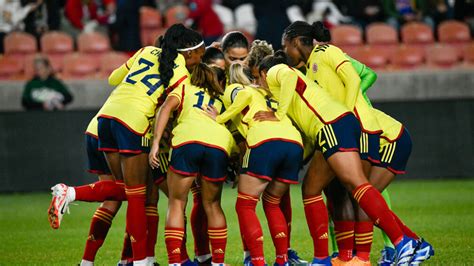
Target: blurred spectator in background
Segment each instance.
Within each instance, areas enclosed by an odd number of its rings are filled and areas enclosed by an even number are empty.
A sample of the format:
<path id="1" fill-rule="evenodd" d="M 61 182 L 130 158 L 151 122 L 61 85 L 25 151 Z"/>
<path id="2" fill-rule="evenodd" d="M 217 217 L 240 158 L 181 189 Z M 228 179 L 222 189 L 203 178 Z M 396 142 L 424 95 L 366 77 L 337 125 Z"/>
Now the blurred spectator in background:
<path id="1" fill-rule="evenodd" d="M 44 0 L 36 9 L 28 14 L 24 21 L 25 25 L 25 31 L 35 36 L 39 42 L 41 35 L 47 31 L 58 30 L 60 29 L 61 21 L 61 5 L 60 1 L 54 0 Z M 22 2 L 24 6 L 28 4 L 37 1 L 27 0 Z"/>
<path id="2" fill-rule="evenodd" d="M 22 98 L 22 104 L 25 109 L 30 110 L 45 110 L 49 111 L 54 110 L 60 110 L 64 109 L 64 106 L 72 101 L 72 96 L 64 84 L 58 79 L 54 75 L 48 59 L 45 57 L 37 57 L 34 61 L 35 76 L 25 85 L 25 87 Z"/>
<path id="3" fill-rule="evenodd" d="M 454 15 L 455 19 L 465 22 L 469 25 L 471 32 L 471 36 L 474 36 L 474 0 L 456 0 L 454 6 Z"/>
<path id="4" fill-rule="evenodd" d="M 206 45 L 210 45 L 220 37 L 224 32 L 224 27 L 218 16 L 212 7 L 213 1 L 211 0 L 188 0 L 188 4 L 190 11 L 188 18 L 192 21 L 191 22 L 202 35 Z"/>
<path id="5" fill-rule="evenodd" d="M 99 25 L 107 25 L 109 22 L 109 16 L 113 15 L 113 10 L 108 10 L 107 7 L 110 9 L 114 8 L 115 4 L 115 0 L 104 0 L 98 4 L 92 0 L 67 0 L 64 9 L 64 14 L 66 18 L 64 25 L 64 30 L 71 34 L 72 36 L 76 37 L 81 31 L 88 32 L 94 32 Z M 129 2 L 135 2 L 134 0 Z"/>
<path id="6" fill-rule="evenodd" d="M 249 0 L 253 5 L 254 15 L 257 21 L 257 27 L 255 35 L 255 39 L 265 40 L 272 45 L 275 50 L 281 49 L 281 42 L 282 34 L 284 30 L 290 23 L 287 13 L 287 9 L 295 3 L 289 0 L 273 1 L 275 0 Z"/>
<path id="7" fill-rule="evenodd" d="M 117 36 L 117 40 L 114 45 L 114 49 L 126 52 L 131 55 L 142 47 L 140 36 L 140 7 L 144 5 L 142 0 L 116 0 L 117 7 L 116 12 L 116 20 L 112 27 Z"/>
<path id="8" fill-rule="evenodd" d="M 361 0 L 357 1 L 347 0 L 334 0 L 335 3 L 339 8 L 345 16 L 350 17 L 350 21 L 346 19 L 344 22 L 349 22 L 354 24 L 364 29 L 369 24 L 374 22 L 383 21 L 385 17 L 384 9 L 380 0 Z M 394 0 L 388 0 L 393 1 Z"/>
<path id="9" fill-rule="evenodd" d="M 33 3 L 30 3 L 25 6 L 22 6 L 20 0 L 0 0 L 0 53 L 4 53 L 4 37 L 9 33 L 16 30 L 23 30 L 24 26 L 23 21 L 29 13 L 35 10 L 42 4 L 43 0 L 38 0 Z"/>
<path id="10" fill-rule="evenodd" d="M 399 29 L 404 24 L 408 22 L 415 21 L 417 20 L 417 16 L 413 5 L 411 0 L 382 0 L 384 11 L 387 16 L 386 22 L 397 29 Z"/>
<path id="11" fill-rule="evenodd" d="M 325 26 L 329 29 L 337 25 L 344 23 L 351 23 L 351 18 L 341 12 L 338 7 L 333 1 L 329 0 L 314 0 L 312 4 L 311 10 L 307 17 L 307 22 L 311 24 L 317 21 L 322 21 Z"/>
<path id="12" fill-rule="evenodd" d="M 433 28 L 434 32 L 436 32 L 436 28 L 439 23 L 444 20 L 448 18 L 448 6 L 445 0 L 415 0 L 415 6 L 417 13 L 417 19 L 429 25 Z"/>

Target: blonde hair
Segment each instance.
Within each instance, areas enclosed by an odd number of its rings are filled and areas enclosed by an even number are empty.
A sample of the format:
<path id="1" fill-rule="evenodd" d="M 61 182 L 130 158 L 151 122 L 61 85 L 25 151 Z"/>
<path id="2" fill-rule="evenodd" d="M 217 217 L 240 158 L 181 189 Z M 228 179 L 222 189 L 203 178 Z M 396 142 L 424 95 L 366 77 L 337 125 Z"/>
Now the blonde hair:
<path id="1" fill-rule="evenodd" d="M 272 45 L 263 40 L 259 40 L 257 39 L 252 42 L 250 51 L 247 60 L 248 65 L 250 68 L 257 67 L 259 65 L 263 58 L 269 55 L 273 55 L 274 51 Z"/>
<path id="2" fill-rule="evenodd" d="M 229 82 L 230 84 L 237 83 L 241 84 L 245 86 L 253 84 L 252 83 L 252 78 L 251 72 L 249 68 L 239 63 L 233 63 L 229 68 Z"/>

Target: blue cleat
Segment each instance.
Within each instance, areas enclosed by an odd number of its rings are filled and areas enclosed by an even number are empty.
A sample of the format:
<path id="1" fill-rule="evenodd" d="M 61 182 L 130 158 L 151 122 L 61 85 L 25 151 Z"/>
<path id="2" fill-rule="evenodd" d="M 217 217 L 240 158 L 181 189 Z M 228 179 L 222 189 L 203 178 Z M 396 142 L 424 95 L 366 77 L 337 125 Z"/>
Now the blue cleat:
<path id="1" fill-rule="evenodd" d="M 308 263 L 308 261 L 303 260 L 299 257 L 297 252 L 294 250 L 290 248 L 288 250 L 287 256 L 288 254 L 288 261 L 290 265 L 307 265 Z"/>
<path id="2" fill-rule="evenodd" d="M 331 258 L 337 258 L 339 254 L 339 252 L 333 252 L 331 256 Z"/>
<path id="3" fill-rule="evenodd" d="M 312 262 L 311 262 L 310 266 L 331 266 L 331 258 L 329 255 L 327 258 L 321 259 L 313 258 Z"/>
<path id="4" fill-rule="evenodd" d="M 411 261 L 410 260 L 410 265 L 418 265 L 427 260 L 432 256 L 434 255 L 434 250 L 432 246 L 427 242 L 423 239 L 418 240 L 418 246 L 417 246 L 414 254 Z"/>
<path id="5" fill-rule="evenodd" d="M 283 264 L 279 264 L 275 262 L 273 265 L 274 266 L 291 266 L 291 265 L 288 261 Z"/>
<path id="6" fill-rule="evenodd" d="M 188 259 L 180 264 L 182 265 L 180 266 L 197 266 L 197 264 L 189 259 Z"/>
<path id="7" fill-rule="evenodd" d="M 394 265 L 395 261 L 395 253 L 396 253 L 395 249 L 394 249 L 390 247 L 384 247 L 384 248 L 381 252 L 381 257 L 378 262 L 378 265 L 381 266 L 390 266 Z"/>
<path id="8" fill-rule="evenodd" d="M 249 255 L 244 257 L 243 265 L 246 266 L 253 266 L 252 262 L 251 261 L 251 256 Z"/>
<path id="9" fill-rule="evenodd" d="M 399 266 L 408 266 L 413 257 L 415 253 L 415 251 L 416 247 L 417 249 L 418 243 L 415 239 L 404 236 L 401 242 L 395 247 L 396 253 L 396 265 Z"/>

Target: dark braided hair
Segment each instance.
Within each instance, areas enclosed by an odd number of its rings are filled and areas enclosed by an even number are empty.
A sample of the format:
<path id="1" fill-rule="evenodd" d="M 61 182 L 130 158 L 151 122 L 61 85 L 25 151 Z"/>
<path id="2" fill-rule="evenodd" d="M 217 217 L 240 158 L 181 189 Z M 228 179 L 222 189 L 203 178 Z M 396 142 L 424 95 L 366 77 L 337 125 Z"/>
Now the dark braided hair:
<path id="1" fill-rule="evenodd" d="M 181 49 L 194 46 L 198 44 L 204 40 L 201 35 L 197 32 L 193 30 L 187 28 L 182 24 L 174 24 L 167 30 L 160 42 L 161 47 L 162 51 L 159 58 L 159 71 L 162 83 L 165 88 L 167 88 L 171 79 L 173 76 L 174 61 L 178 55 L 177 49 Z"/>
<path id="2" fill-rule="evenodd" d="M 224 60 L 224 55 L 222 51 L 220 49 L 212 47 L 208 47 L 205 52 L 202 58 L 202 62 L 203 62 L 208 65 L 213 63 L 213 61 L 221 59 Z"/>
<path id="3" fill-rule="evenodd" d="M 309 46 L 313 46 L 313 40 L 320 42 L 329 42 L 331 39 L 330 31 L 324 26 L 322 22 L 319 21 L 315 22 L 311 25 L 305 22 L 301 21 L 296 21 L 291 24 L 284 30 L 283 37 L 286 40 L 291 40 L 299 37 L 303 45 Z"/>
<path id="4" fill-rule="evenodd" d="M 244 48 L 249 49 L 249 44 L 247 39 L 243 33 L 238 31 L 233 31 L 228 33 L 223 37 L 221 46 L 224 53 L 225 52 L 231 48 Z"/>

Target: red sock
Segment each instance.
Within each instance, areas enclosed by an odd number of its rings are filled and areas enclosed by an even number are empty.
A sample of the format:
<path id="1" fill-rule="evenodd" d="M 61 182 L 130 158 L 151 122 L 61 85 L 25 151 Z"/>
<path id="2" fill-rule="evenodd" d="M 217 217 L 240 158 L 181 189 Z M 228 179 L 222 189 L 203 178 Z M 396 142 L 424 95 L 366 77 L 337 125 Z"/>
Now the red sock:
<path id="1" fill-rule="evenodd" d="M 207 219 L 205 212 L 203 207 L 201 194 L 199 188 L 193 186 L 191 189 L 193 196 L 193 206 L 191 214 L 191 225 L 192 231 L 194 238 L 194 250 L 196 256 L 201 256 L 205 255 L 210 254 L 209 243 L 209 237 L 207 233 L 208 228 Z"/>
<path id="2" fill-rule="evenodd" d="M 149 257 L 154 257 L 155 255 L 155 247 L 157 240 L 158 226 L 159 220 L 159 216 L 157 211 L 157 207 L 153 205 L 149 206 L 146 206 L 146 210 L 147 232 L 147 247 L 146 256 Z"/>
<path id="3" fill-rule="evenodd" d="M 115 214 L 109 210 L 105 208 L 98 208 L 94 214 L 92 218 L 89 234 L 86 243 L 85 251 L 84 252 L 83 259 L 89 261 L 94 261 L 96 254 L 98 250 L 102 245 L 106 237 L 110 227 Z"/>
<path id="4" fill-rule="evenodd" d="M 328 224 L 329 220 L 327 210 L 323 200 L 322 194 L 316 196 L 304 196 L 303 200 L 305 213 L 307 221 L 308 226 L 313 240 L 314 252 L 314 258 L 325 258 L 329 256 L 328 249 Z"/>
<path id="5" fill-rule="evenodd" d="M 238 217 L 241 233 L 244 239 L 250 253 L 251 259 L 252 264 L 256 266 L 261 266 L 265 265 L 265 262 L 263 248 L 263 234 L 261 226 L 255 211 L 259 198 L 252 196 L 239 192 L 236 203 L 236 209 Z"/>
<path id="6" fill-rule="evenodd" d="M 142 260 L 146 258 L 147 237 L 146 216 L 145 208 L 146 194 L 146 185 L 138 185 L 136 186 L 126 186 L 125 189 L 127 197 L 128 203 L 127 213 L 126 217 L 128 230 L 132 246 L 133 254 L 133 260 L 135 261 Z"/>
<path id="7" fill-rule="evenodd" d="M 393 216 L 385 201 L 379 192 L 372 186 L 368 182 L 359 186 L 352 191 L 353 198 L 359 203 L 359 206 L 363 209 L 365 213 L 369 216 L 376 226 L 380 227 L 387 235 L 395 246 L 397 244 L 403 239 L 403 233 Z"/>
<path id="8" fill-rule="evenodd" d="M 126 200 L 125 189 L 114 181 L 110 180 L 105 181 L 100 181 L 90 184 L 82 186 L 74 187 L 75 193 L 76 193 L 75 200 L 81 201 L 94 202 L 102 202 L 107 200 L 124 201 Z"/>
<path id="9" fill-rule="evenodd" d="M 345 261 L 351 261 L 354 247 L 354 231 L 355 221 L 334 221 L 334 226 L 335 234 L 337 245 L 339 249 L 339 254 L 338 256 L 340 260 Z"/>
<path id="10" fill-rule="evenodd" d="M 405 225 L 393 211 L 391 211 L 393 217 L 402 230 L 404 235 L 409 236 L 407 237 L 413 238 L 419 241 L 420 237 Z"/>
<path id="11" fill-rule="evenodd" d="M 288 260 L 287 256 L 288 250 L 288 241 L 287 239 L 288 229 L 285 217 L 281 209 L 280 208 L 281 198 L 274 196 L 267 192 L 264 192 L 262 199 L 263 206 L 268 223 L 273 242 L 275 247 L 275 251 L 276 257 L 275 263 L 284 264 Z"/>
<path id="12" fill-rule="evenodd" d="M 122 250 L 121 260 L 126 260 L 132 262 L 133 260 L 133 255 L 131 243 L 129 234 L 128 234 L 126 230 L 124 237 L 123 249 Z"/>
<path id="13" fill-rule="evenodd" d="M 166 227 L 165 230 L 165 239 L 166 247 L 168 255 L 168 263 L 170 264 L 181 263 L 181 249 L 184 236 L 185 232 L 184 233 L 184 228 L 176 228 Z"/>
<path id="14" fill-rule="evenodd" d="M 209 227 L 208 229 L 208 233 L 211 246 L 212 250 L 212 263 L 224 263 L 225 254 L 227 239 L 227 226 L 219 228 L 213 228 Z"/>
<path id="15" fill-rule="evenodd" d="M 369 261 L 370 259 L 370 253 L 373 237 L 373 223 L 370 221 L 366 221 L 362 222 L 356 222 L 355 227 L 355 244 L 356 256 L 365 261 Z"/>
<path id="16" fill-rule="evenodd" d="M 292 214 L 292 210 L 290 193 L 289 189 L 283 196 L 281 199 L 280 206 L 281 211 L 282 211 L 286 221 L 287 225 L 288 232 L 287 236 L 288 248 L 292 247 L 291 246 L 290 241 L 291 234 Z"/>

